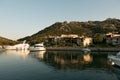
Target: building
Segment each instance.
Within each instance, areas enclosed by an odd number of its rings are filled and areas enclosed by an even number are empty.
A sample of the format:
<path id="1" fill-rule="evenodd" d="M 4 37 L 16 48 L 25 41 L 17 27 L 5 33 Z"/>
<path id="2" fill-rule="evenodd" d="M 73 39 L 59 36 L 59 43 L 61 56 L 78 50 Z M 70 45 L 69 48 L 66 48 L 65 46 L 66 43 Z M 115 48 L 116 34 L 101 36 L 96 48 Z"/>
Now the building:
<path id="1" fill-rule="evenodd" d="M 83 41 L 83 45 L 84 47 L 89 46 L 92 42 L 92 38 L 88 37 L 85 37 Z"/>
<path id="2" fill-rule="evenodd" d="M 50 36 L 47 38 L 46 39 L 48 40 L 45 40 L 49 43 L 53 43 L 53 42 L 57 43 L 58 46 L 61 42 L 62 43 L 61 46 L 71 46 L 69 45 L 78 46 L 85 46 L 83 47 L 90 45 L 91 42 L 92 44 L 92 38 L 87 37 L 83 36 L 79 36 L 75 34 L 71 34 L 65 35 L 67 34 L 63 34 L 60 36 Z"/>
<path id="3" fill-rule="evenodd" d="M 116 45 L 120 45 L 120 34 L 116 33 L 109 33 L 107 34 L 106 35 L 106 43 Z"/>
<path id="4" fill-rule="evenodd" d="M 63 34 L 62 33 L 61 38 L 78 38 L 79 36 L 75 34 L 71 34 L 67 35 Z"/>

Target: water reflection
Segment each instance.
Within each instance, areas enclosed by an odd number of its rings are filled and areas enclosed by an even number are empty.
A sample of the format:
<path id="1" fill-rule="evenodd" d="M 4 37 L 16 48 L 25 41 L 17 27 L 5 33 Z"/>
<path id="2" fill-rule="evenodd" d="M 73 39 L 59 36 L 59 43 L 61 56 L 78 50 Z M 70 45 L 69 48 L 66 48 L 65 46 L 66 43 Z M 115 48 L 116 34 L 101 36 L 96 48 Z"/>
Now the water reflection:
<path id="1" fill-rule="evenodd" d="M 81 80 L 79 79 L 84 80 L 120 80 L 119 76 L 120 72 L 120 71 L 111 68 L 111 65 L 108 64 L 108 60 L 107 57 L 109 53 L 105 53 L 105 54 L 101 52 L 97 53 L 93 53 L 93 52 L 86 54 L 81 53 L 83 52 L 75 51 L 41 51 L 37 52 L 21 51 L 10 50 L 3 53 L 1 53 L 0 57 L 2 57 L 0 60 L 0 80 Z M 21 59 L 21 56 L 23 57 L 24 56 L 26 60 L 24 62 L 22 57 Z M 16 55 L 18 56 L 13 56 Z M 7 78 L 6 76 L 7 74 Z"/>
<path id="2" fill-rule="evenodd" d="M 107 53 L 103 54 L 99 53 L 95 54 L 97 53 L 91 53 L 85 54 L 81 52 L 77 51 L 46 51 L 48 52 L 44 51 L 31 52 L 27 50 L 25 51 L 24 51 L 8 50 L 7 49 L 6 54 L 13 54 L 19 56 L 20 56 L 25 59 L 28 55 L 32 57 L 32 58 L 36 58 L 39 61 L 41 61 L 45 63 L 46 65 L 51 66 L 54 68 L 59 69 L 65 69 L 63 70 L 72 69 L 79 69 L 94 68 L 111 68 L 111 66 L 107 58 L 108 54 Z"/>
<path id="3" fill-rule="evenodd" d="M 83 58 L 85 62 L 92 62 L 93 60 L 92 55 L 91 57 L 90 53 L 83 55 Z"/>
<path id="4" fill-rule="evenodd" d="M 30 52 L 29 50 L 6 50 L 6 52 L 5 50 L 6 54 L 13 54 L 17 56 L 19 56 L 25 59 L 28 55 Z"/>
<path id="5" fill-rule="evenodd" d="M 69 52 L 64 52 L 60 51 L 62 52 L 48 52 L 45 54 L 44 61 L 50 65 L 54 66 L 55 68 L 62 69 L 80 69 L 84 68 L 85 64 L 89 64 L 87 65 L 91 64 L 91 63 L 93 59 L 91 55 L 89 54 L 87 54 L 85 55 L 79 52 L 71 52 L 73 53 Z"/>
<path id="6" fill-rule="evenodd" d="M 83 54 L 82 52 L 74 51 L 75 52 L 67 51 L 51 51 L 43 52 L 45 51 L 41 52 L 41 51 L 39 52 L 32 52 L 30 55 L 33 57 L 39 59 L 37 60 L 42 60 L 45 64 L 53 67 L 57 69 L 66 69 L 64 70 L 69 69 L 78 69 L 93 68 L 110 68 L 111 66 L 108 61 L 107 58 L 108 54 L 104 53 L 106 54 L 100 54 L 102 53 L 96 54 L 92 53 L 94 54 L 89 53 L 87 54 Z"/>
<path id="7" fill-rule="evenodd" d="M 33 57 L 35 57 L 41 60 L 45 59 L 44 58 L 44 55 L 46 51 L 32 51 L 34 52 L 30 52 L 30 55 Z"/>

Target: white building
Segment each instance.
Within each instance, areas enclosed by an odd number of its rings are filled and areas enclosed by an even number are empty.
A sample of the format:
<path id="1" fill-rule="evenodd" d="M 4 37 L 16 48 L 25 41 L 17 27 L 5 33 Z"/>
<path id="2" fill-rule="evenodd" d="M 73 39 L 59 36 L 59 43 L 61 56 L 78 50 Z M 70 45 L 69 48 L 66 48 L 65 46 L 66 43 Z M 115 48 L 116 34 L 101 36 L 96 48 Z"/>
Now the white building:
<path id="1" fill-rule="evenodd" d="M 85 47 L 91 44 L 89 43 L 92 43 L 92 38 L 86 37 L 85 39 L 84 37 L 83 44 L 84 48 Z"/>
<path id="2" fill-rule="evenodd" d="M 62 33 L 61 38 L 77 38 L 79 36 L 75 34 L 71 34 L 67 35 L 63 34 Z"/>
<path id="3" fill-rule="evenodd" d="M 120 45 L 120 34 L 114 33 L 110 33 L 106 34 L 106 43 L 112 44 L 115 45 Z"/>

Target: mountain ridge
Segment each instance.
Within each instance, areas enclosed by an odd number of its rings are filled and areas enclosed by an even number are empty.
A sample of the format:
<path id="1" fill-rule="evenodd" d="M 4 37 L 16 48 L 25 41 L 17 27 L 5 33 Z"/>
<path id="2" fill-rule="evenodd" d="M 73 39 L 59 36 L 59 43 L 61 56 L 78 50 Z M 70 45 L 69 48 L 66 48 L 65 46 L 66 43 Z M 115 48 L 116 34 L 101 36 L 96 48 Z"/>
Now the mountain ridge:
<path id="1" fill-rule="evenodd" d="M 45 40 L 42 39 L 42 37 L 55 36 L 60 36 L 62 34 L 76 34 L 80 36 L 82 35 L 86 36 L 90 36 L 91 37 L 95 35 L 96 33 L 105 34 L 109 32 L 111 32 L 115 31 L 120 32 L 120 19 L 112 18 L 107 18 L 106 20 L 100 21 L 90 21 L 82 22 L 76 21 L 66 22 L 68 21 L 61 22 L 57 22 L 49 26 L 42 30 L 41 30 L 34 34 L 30 36 L 25 37 L 17 40 L 20 40 L 18 41 L 25 40 L 26 40 L 31 43 L 37 43 Z"/>

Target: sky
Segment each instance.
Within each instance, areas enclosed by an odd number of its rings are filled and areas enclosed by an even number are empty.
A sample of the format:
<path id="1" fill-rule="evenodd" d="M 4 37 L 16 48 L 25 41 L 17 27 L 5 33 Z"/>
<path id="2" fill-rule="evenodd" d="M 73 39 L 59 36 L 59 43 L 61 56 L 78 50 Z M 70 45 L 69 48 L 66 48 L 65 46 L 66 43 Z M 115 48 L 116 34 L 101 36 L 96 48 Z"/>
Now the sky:
<path id="1" fill-rule="evenodd" d="M 8 38 L 14 40 L 28 36 L 32 36 L 31 35 L 36 33 L 48 27 L 56 22 L 60 22 L 69 21 L 67 22 L 74 21 L 97 21 L 95 20 L 100 21 L 104 20 L 108 18 L 115 18 L 120 19 L 120 0 L 0 0 L 0 36 Z"/>

